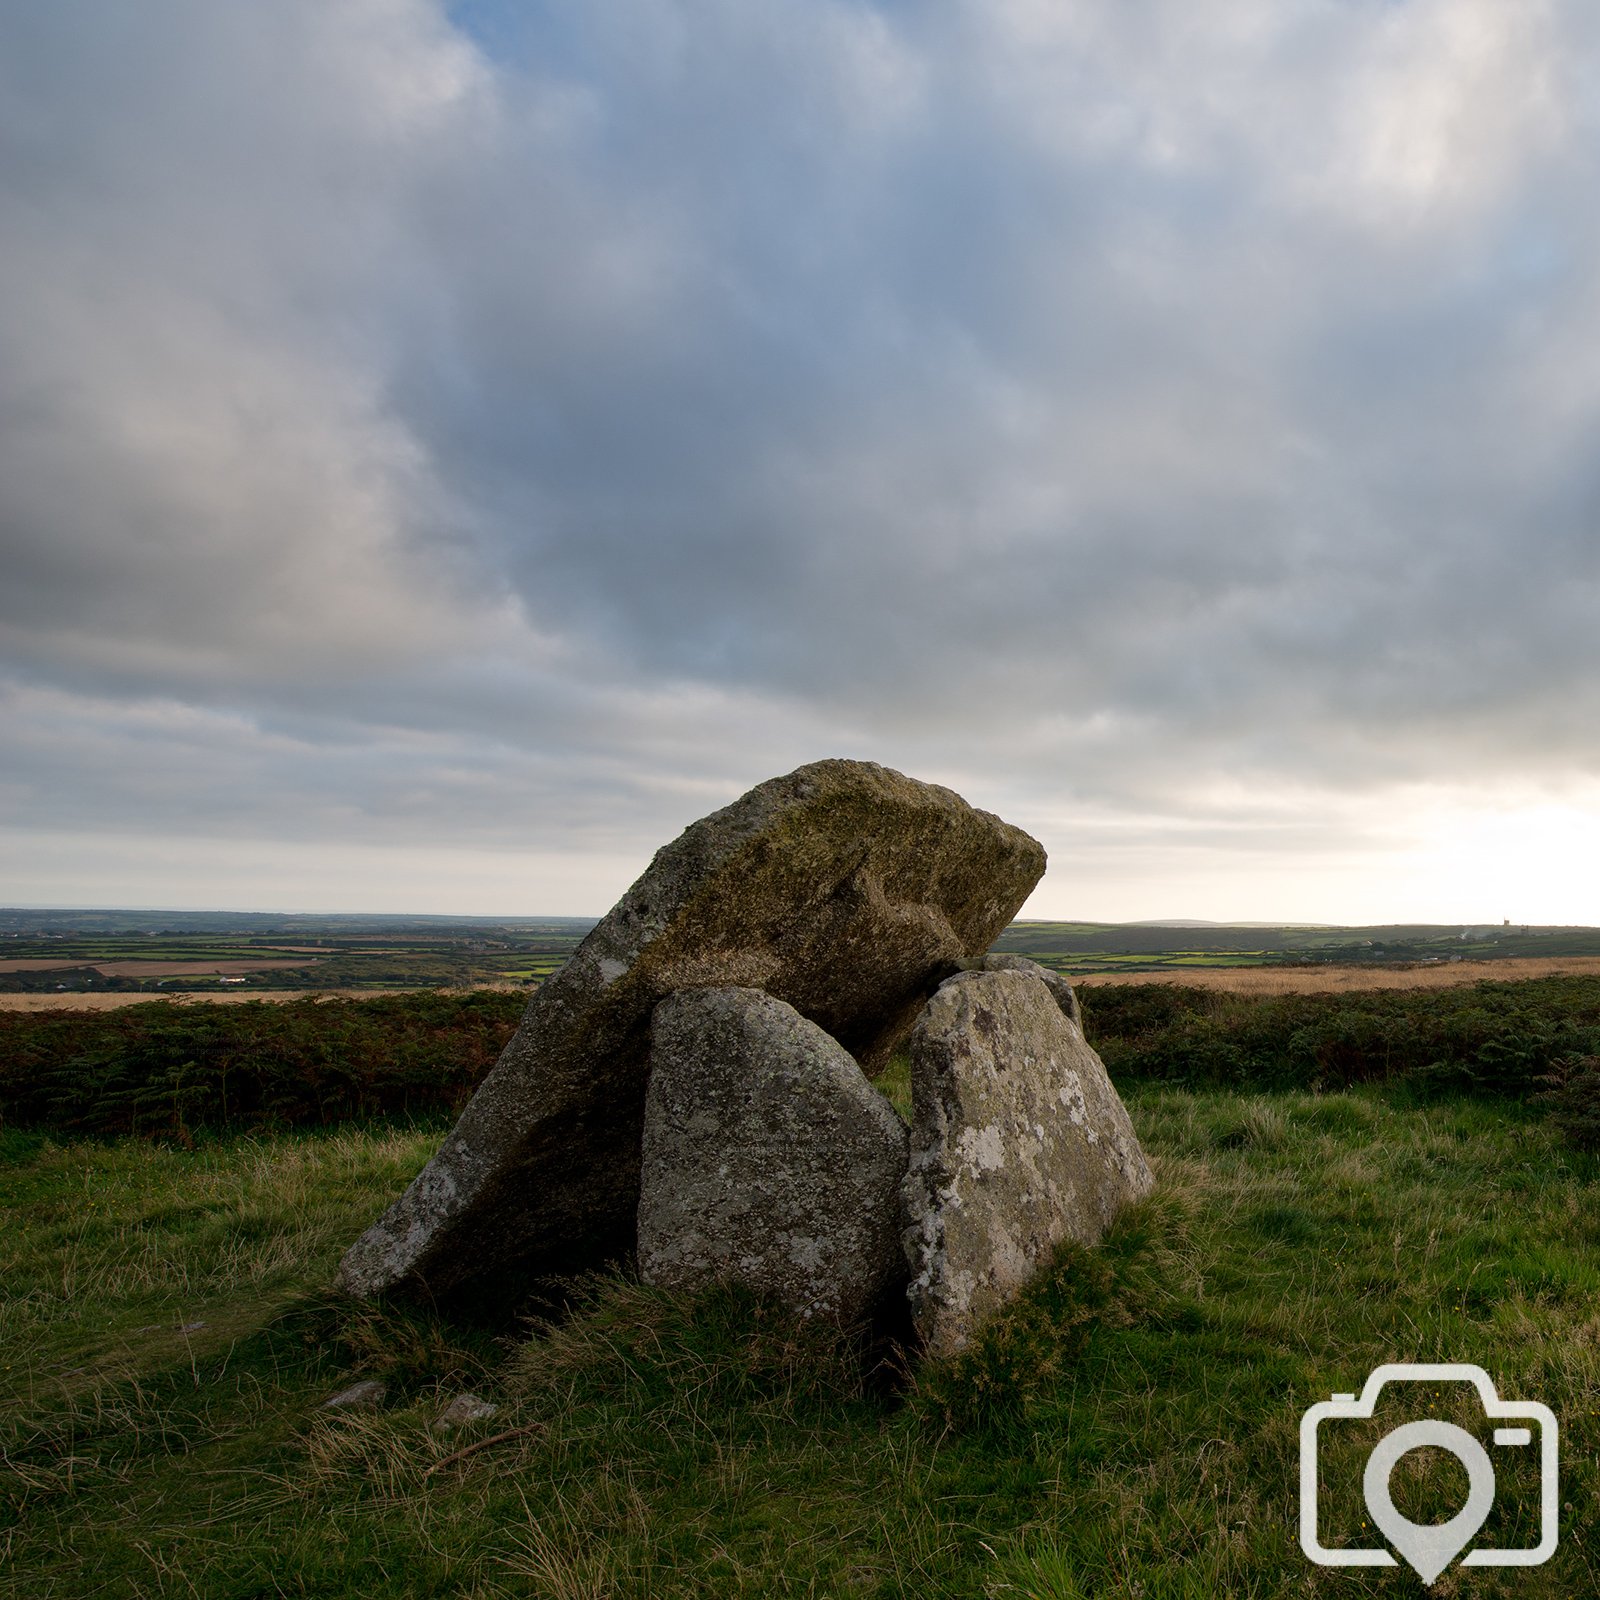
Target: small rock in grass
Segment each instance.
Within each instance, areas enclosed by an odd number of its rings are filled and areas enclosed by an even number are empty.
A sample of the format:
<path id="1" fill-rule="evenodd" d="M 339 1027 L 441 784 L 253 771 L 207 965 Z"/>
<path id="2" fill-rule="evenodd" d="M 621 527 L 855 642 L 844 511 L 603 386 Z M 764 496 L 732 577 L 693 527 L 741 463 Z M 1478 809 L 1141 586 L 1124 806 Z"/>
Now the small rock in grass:
<path id="1" fill-rule="evenodd" d="M 488 1418 L 499 1410 L 497 1405 L 471 1393 L 463 1393 L 455 1396 L 443 1409 L 432 1425 L 436 1431 L 446 1431 Z"/>
<path id="2" fill-rule="evenodd" d="M 384 1401 L 387 1391 L 387 1385 L 377 1380 L 362 1380 L 337 1393 L 324 1402 L 320 1409 L 364 1410 L 377 1409 Z"/>

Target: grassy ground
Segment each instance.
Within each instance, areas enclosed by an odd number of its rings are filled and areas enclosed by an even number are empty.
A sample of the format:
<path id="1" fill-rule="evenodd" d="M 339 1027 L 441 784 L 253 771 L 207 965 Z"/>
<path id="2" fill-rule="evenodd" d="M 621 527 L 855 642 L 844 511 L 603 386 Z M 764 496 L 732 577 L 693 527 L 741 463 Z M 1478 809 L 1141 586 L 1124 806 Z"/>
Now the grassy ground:
<path id="1" fill-rule="evenodd" d="M 1322 1571 L 1301 1556 L 1295 1521 L 1299 1414 L 1386 1360 L 1476 1361 L 1514 1398 L 1544 1400 L 1562 1422 L 1562 1542 L 1552 1562 L 1529 1571 L 1448 1571 L 1433 1595 L 1590 1596 L 1600 1591 L 1600 1168 L 1559 1148 L 1543 1120 L 1476 1104 L 1412 1109 L 1371 1094 L 1251 1096 L 1133 1088 L 1128 1105 L 1158 1169 L 1159 1189 L 1097 1253 L 1073 1253 L 969 1355 L 897 1388 L 818 1335 L 801 1337 L 736 1296 L 685 1304 L 612 1273 L 571 1290 L 568 1314 L 529 1329 L 342 1308 L 323 1292 L 340 1248 L 424 1160 L 438 1134 L 352 1132 L 173 1151 L 136 1143 L 58 1147 L 10 1134 L 0 1175 L 9 1224 L 0 1239 L 5 1507 L 0 1592 L 22 1596 L 384 1597 L 1029 1596 L 1054 1600 L 1423 1594 L 1410 1571 Z M 323 1414 L 318 1402 L 360 1375 L 386 1379 L 390 1403 L 376 1414 Z M 1357 1517 L 1361 1447 L 1342 1447 L 1325 1487 L 1332 1517 Z M 447 1435 L 431 1427 L 443 1400 L 466 1388 L 497 1401 L 495 1417 Z M 1493 1530 L 1523 1530 L 1528 1483 L 1506 1472 Z M 1438 1484 L 1397 1483 L 1396 1500 L 1416 1521 L 1438 1516 Z M 514 1430 L 515 1435 L 451 1461 L 452 1452 Z"/>

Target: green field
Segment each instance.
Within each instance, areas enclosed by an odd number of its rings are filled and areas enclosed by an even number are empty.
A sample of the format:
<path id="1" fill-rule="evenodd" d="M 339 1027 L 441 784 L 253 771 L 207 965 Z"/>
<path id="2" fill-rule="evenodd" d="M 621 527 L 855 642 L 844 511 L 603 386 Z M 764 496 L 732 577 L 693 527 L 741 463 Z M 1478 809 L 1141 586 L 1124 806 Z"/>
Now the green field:
<path id="1" fill-rule="evenodd" d="M 536 984 L 562 965 L 593 923 L 587 919 L 532 919 L 502 923 L 440 918 L 278 917 L 262 914 L 207 914 L 0 911 L 0 961 L 60 962 L 58 967 L 8 972 L 0 969 L 0 992 L 48 994 L 94 992 L 159 993 L 205 992 L 222 988 L 322 991 L 466 987 L 499 983 Z M 304 964 L 245 974 L 241 982 L 224 985 L 219 975 L 162 972 L 167 963 L 280 961 Z M 103 975 L 81 964 L 136 962 L 147 970 Z"/>
<path id="2" fill-rule="evenodd" d="M 1457 959 L 1492 960 L 1600 955 L 1600 929 L 1581 927 L 1538 927 L 1506 924 L 1343 927 L 1315 925 L 1134 924 L 1022 921 L 1012 924 L 996 942 L 994 949 L 1024 954 L 1069 975 L 1182 968 L 1321 963 L 1399 967 Z"/>

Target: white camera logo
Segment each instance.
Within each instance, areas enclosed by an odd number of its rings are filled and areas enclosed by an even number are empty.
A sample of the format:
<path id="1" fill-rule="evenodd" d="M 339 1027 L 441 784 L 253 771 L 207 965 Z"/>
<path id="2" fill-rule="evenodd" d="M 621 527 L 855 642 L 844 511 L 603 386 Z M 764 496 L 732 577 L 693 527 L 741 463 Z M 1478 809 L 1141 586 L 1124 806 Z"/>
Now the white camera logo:
<path id="1" fill-rule="evenodd" d="M 1495 1474 L 1488 1453 L 1473 1435 L 1452 1423 L 1428 1417 L 1396 1427 L 1379 1442 L 1369 1457 L 1363 1479 L 1364 1497 L 1373 1522 L 1428 1587 L 1472 1540 L 1489 1514 L 1495 1495 Z M 1533 1566 L 1548 1560 L 1558 1544 L 1558 1429 L 1554 1414 L 1542 1403 L 1499 1401 L 1493 1381 L 1475 1364 L 1382 1364 L 1369 1375 L 1360 1398 L 1344 1393 L 1308 1408 L 1300 1426 L 1300 1539 L 1306 1556 L 1320 1566 L 1398 1566 L 1395 1556 L 1383 1548 L 1323 1547 L 1318 1536 L 1318 1427 L 1329 1418 L 1372 1418 L 1381 1390 L 1392 1381 L 1465 1381 L 1474 1384 L 1489 1420 L 1538 1423 L 1540 1439 L 1540 1541 L 1530 1549 L 1476 1548 L 1463 1556 L 1463 1567 Z M 1468 1472 L 1468 1501 L 1454 1517 L 1438 1525 L 1412 1523 L 1395 1509 L 1389 1487 L 1392 1471 L 1403 1456 L 1423 1446 L 1437 1446 L 1456 1456 Z M 1532 1446 L 1532 1428 L 1495 1426 L 1496 1446 Z"/>

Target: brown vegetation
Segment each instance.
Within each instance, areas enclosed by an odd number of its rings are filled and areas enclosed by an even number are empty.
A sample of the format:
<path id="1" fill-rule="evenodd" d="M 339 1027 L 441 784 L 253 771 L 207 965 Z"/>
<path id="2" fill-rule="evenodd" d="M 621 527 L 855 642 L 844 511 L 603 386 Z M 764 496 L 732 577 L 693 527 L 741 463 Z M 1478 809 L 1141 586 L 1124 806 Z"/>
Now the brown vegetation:
<path id="1" fill-rule="evenodd" d="M 146 991 L 121 992 L 93 991 L 59 991 L 47 993 L 0 993 L 0 1011 L 110 1010 L 136 1004 L 158 1002 L 184 1004 L 228 1004 L 259 1001 L 281 1003 L 308 998 L 308 990 L 265 990 L 238 988 L 156 995 Z M 348 988 L 314 992 L 320 995 L 348 998 L 373 998 L 375 990 Z M 386 991 L 382 993 L 417 991 Z"/>
<path id="2" fill-rule="evenodd" d="M 1600 955 L 1426 963 L 1403 966 L 1284 965 L 1224 968 L 1174 967 L 1161 970 L 1094 974 L 1073 977 L 1074 986 L 1168 984 L 1246 994 L 1311 994 L 1377 990 L 1451 987 L 1487 980 L 1510 981 L 1561 976 L 1592 976 L 1600 974 Z"/>
<path id="3" fill-rule="evenodd" d="M 239 959 L 168 961 L 137 958 L 104 961 L 88 959 L 54 958 L 21 958 L 12 960 L 0 960 L 0 973 L 91 969 L 106 977 L 157 977 L 235 974 L 284 969 L 297 969 L 317 964 L 314 960 L 265 960 Z"/>
<path id="4" fill-rule="evenodd" d="M 149 992 L 59 991 L 48 993 L 0 993 L 0 1011 L 110 1010 L 136 1004 L 156 1002 L 179 1004 L 235 1004 L 249 1002 L 286 1003 L 311 997 L 328 998 L 372 999 L 384 995 L 456 991 L 431 985 L 409 987 L 304 989 L 276 990 L 233 988 L 223 990 L 179 991 L 157 995 Z M 474 989 L 501 992 L 526 992 L 527 986 L 517 981 L 472 985 Z"/>

